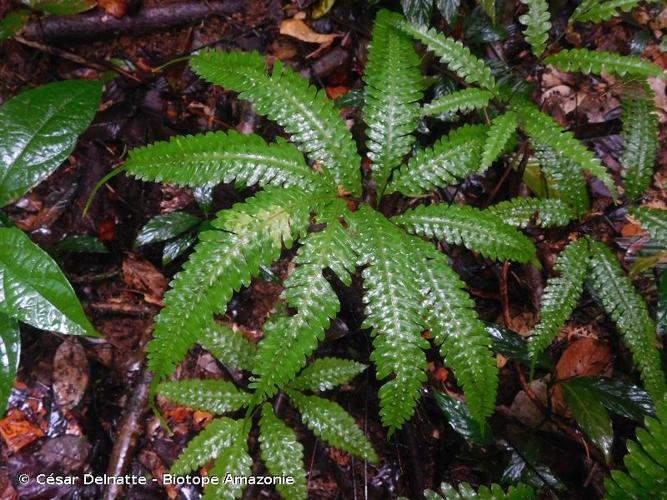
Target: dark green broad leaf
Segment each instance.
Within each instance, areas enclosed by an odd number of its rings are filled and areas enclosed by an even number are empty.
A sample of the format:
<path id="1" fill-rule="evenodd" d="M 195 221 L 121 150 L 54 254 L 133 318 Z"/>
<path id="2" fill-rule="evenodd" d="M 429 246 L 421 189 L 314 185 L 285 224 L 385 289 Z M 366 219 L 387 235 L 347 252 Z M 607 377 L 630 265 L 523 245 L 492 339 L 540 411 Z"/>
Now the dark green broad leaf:
<path id="1" fill-rule="evenodd" d="M 659 335 L 667 335 L 667 271 L 663 271 L 659 280 L 658 291 L 658 296 L 656 316 L 657 320 L 657 330 Z"/>
<path id="2" fill-rule="evenodd" d="M 166 243 L 163 250 L 162 262 L 164 266 L 168 264 L 181 255 L 197 241 L 197 235 L 193 233 L 188 233 L 184 235 Z"/>
<path id="3" fill-rule="evenodd" d="M 0 43 L 16 34 L 26 23 L 30 15 L 30 11 L 23 9 L 18 9 L 8 13 L 4 18 L 0 19 Z"/>
<path id="4" fill-rule="evenodd" d="M 509 462 L 503 472 L 501 480 L 503 484 L 516 484 L 520 482 L 524 482 L 536 488 L 542 488 L 547 485 L 556 490 L 566 490 L 565 486 L 557 477 L 548 465 L 540 461 L 540 443 L 531 437 L 524 437 L 521 442 L 516 444 L 516 448 L 508 447 L 512 452 Z"/>
<path id="5" fill-rule="evenodd" d="M 64 251 L 76 253 L 110 253 L 107 248 L 100 240 L 93 236 L 87 235 L 77 235 L 65 239 L 58 243 L 56 247 L 57 251 Z"/>
<path id="6" fill-rule="evenodd" d="M 569 386 L 573 391 L 585 392 L 598 401 L 609 411 L 616 414 L 642 423 L 646 416 L 655 416 L 655 407 L 651 398 L 647 392 L 641 388 L 624 380 L 600 377 L 575 377 L 559 383 L 565 386 Z"/>
<path id="7" fill-rule="evenodd" d="M 445 20 L 450 24 L 456 19 L 461 0 L 435 0 L 435 3 L 438 9 Z"/>
<path id="8" fill-rule="evenodd" d="M 526 340 L 518 334 L 508 329 L 500 327 L 494 324 L 486 323 L 486 330 L 491 337 L 493 343 L 492 347 L 494 351 L 499 353 L 509 359 L 530 366 L 532 362 L 528 349 Z M 546 354 L 540 358 L 538 365 L 547 369 L 553 368 L 553 364 Z"/>
<path id="9" fill-rule="evenodd" d="M 0 417 L 4 414 L 17 372 L 20 354 L 20 335 L 18 322 L 7 315 L 0 313 Z"/>
<path id="10" fill-rule="evenodd" d="M 478 445 L 487 445 L 492 443 L 493 439 L 490 427 L 486 422 L 482 425 L 472 417 L 469 409 L 465 403 L 441 392 L 435 391 L 435 399 L 438 406 L 445 416 L 451 427 L 459 434 L 466 439 Z"/>
<path id="11" fill-rule="evenodd" d="M 30 240 L 23 232 L 16 228 L 0 228 L 0 312 L 39 329 L 57 332 L 64 334 L 98 336 L 86 316 L 71 286 L 54 260 Z"/>
<path id="12" fill-rule="evenodd" d="M 90 9 L 97 4 L 97 0 L 22 0 L 22 3 L 34 9 L 57 15 L 67 15 L 76 14 Z"/>
<path id="13" fill-rule="evenodd" d="M 200 220 L 197 216 L 184 212 L 172 212 L 161 214 L 149 220 L 141 229 L 136 238 L 134 245 L 138 247 L 158 242 L 166 241 L 179 235 L 199 224 Z"/>
<path id="14" fill-rule="evenodd" d="M 97 110 L 103 85 L 96 81 L 70 80 L 50 84 L 23 92 L 0 107 L 0 206 L 4 206 L 22 195 L 49 175 L 66 159 L 73 149 L 79 136 L 90 124 Z"/>
<path id="15" fill-rule="evenodd" d="M 582 384 L 574 384 L 563 383 L 562 386 L 565 399 L 575 419 L 584 432 L 603 453 L 607 462 L 610 459 L 613 442 L 613 430 L 610 418 L 605 407 L 598 398 L 596 391 L 589 390 L 587 386 Z"/>
<path id="16" fill-rule="evenodd" d="M 363 89 L 352 89 L 343 95 L 337 98 L 334 102 L 335 106 L 339 108 L 345 108 L 358 107 L 363 105 L 365 98 L 365 94 Z"/>
<path id="17" fill-rule="evenodd" d="M 433 2 L 433 0 L 401 0 L 403 11 L 407 19 L 411 22 L 416 24 L 425 26 L 429 24 L 431 17 Z"/>
<path id="18" fill-rule="evenodd" d="M 471 14 L 465 17 L 462 24 L 462 28 L 465 39 L 469 42 L 476 43 L 494 43 L 502 40 L 507 37 L 507 32 L 501 25 L 494 25 L 492 20 L 481 8 L 475 8 Z"/>

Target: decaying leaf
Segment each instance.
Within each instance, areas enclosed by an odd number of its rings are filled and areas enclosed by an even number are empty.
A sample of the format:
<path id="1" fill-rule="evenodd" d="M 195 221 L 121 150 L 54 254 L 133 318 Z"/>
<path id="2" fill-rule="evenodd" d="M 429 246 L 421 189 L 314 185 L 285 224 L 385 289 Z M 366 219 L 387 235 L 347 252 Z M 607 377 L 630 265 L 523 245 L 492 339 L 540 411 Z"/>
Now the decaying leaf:
<path id="1" fill-rule="evenodd" d="M 294 16 L 293 18 L 287 19 L 281 22 L 279 30 L 280 34 L 289 36 L 300 40 L 304 42 L 318 44 L 325 47 L 330 45 L 338 35 L 336 34 L 323 34 L 315 32 L 313 29 L 304 22 L 305 13 L 301 12 Z"/>
<path id="2" fill-rule="evenodd" d="M 58 406 L 65 410 L 71 409 L 77 405 L 83 396 L 89 379 L 88 368 L 88 361 L 85 351 L 76 338 L 67 338 L 59 347 L 55 354 L 53 364 L 53 383 L 52 383 L 55 401 Z"/>

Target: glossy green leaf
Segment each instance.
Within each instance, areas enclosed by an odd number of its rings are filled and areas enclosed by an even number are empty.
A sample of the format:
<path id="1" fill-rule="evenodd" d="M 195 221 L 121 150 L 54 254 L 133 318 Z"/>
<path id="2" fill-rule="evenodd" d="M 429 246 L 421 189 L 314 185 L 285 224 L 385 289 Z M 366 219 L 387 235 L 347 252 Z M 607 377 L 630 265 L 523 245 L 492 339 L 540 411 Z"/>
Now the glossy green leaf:
<path id="1" fill-rule="evenodd" d="M 302 371 L 293 383 L 293 387 L 302 390 L 309 390 L 314 392 L 330 390 L 351 380 L 366 369 L 366 365 L 352 360 L 330 357 L 315 360 L 312 364 Z"/>
<path id="2" fill-rule="evenodd" d="M 187 474 L 201 467 L 211 460 L 217 458 L 221 451 L 233 444 L 235 436 L 242 431 L 242 421 L 237 421 L 226 417 L 222 417 L 211 421 L 202 431 L 189 442 L 187 446 L 172 465 L 170 470 L 172 474 L 181 475 Z"/>
<path id="3" fill-rule="evenodd" d="M 276 484 L 276 488 L 283 498 L 296 500 L 308 498 L 303 446 L 298 441 L 294 432 L 281 420 L 275 415 L 270 404 L 265 403 L 262 408 L 262 415 L 260 421 L 260 436 L 259 436 L 261 455 L 269 473 L 274 476 L 290 477 L 294 478 L 294 484 Z"/>
<path id="4" fill-rule="evenodd" d="M 222 414 L 239 409 L 248 404 L 249 395 L 236 389 L 233 383 L 217 379 L 191 379 L 187 380 L 164 382 L 158 385 L 157 392 L 168 399 L 182 405 L 216 414 Z"/>
<path id="5" fill-rule="evenodd" d="M 21 231 L 15 228 L 0 228 L 0 312 L 40 329 L 66 334 L 98 336 L 84 313 L 73 289 L 53 259 L 36 245 Z"/>
<path id="6" fill-rule="evenodd" d="M 210 475 L 217 476 L 220 480 L 218 484 L 209 484 L 205 489 L 203 500 L 229 500 L 241 498 L 243 492 L 246 486 L 243 482 L 225 481 L 228 476 L 232 478 L 239 477 L 248 477 L 252 475 L 252 459 L 248 452 L 247 440 L 245 434 L 245 425 L 239 425 L 238 430 L 234 432 L 232 445 L 220 451 L 213 467 L 210 471 Z"/>
<path id="7" fill-rule="evenodd" d="M 659 281 L 658 292 L 658 296 L 656 316 L 657 331 L 659 335 L 663 335 L 667 334 L 667 272 L 663 271 Z"/>
<path id="8" fill-rule="evenodd" d="M 353 417 L 337 404 L 331 401 L 315 396 L 307 396 L 290 390 L 289 395 L 290 399 L 301 414 L 304 424 L 317 436 L 329 444 L 355 456 L 367 459 L 371 462 L 377 462 L 378 458 L 372 446 L 362 431 L 357 425 Z"/>
<path id="9" fill-rule="evenodd" d="M 585 384 L 571 384 L 567 382 L 562 382 L 561 385 L 567 403 L 572 412 L 573 416 L 584 432 L 603 453 L 607 461 L 610 459 L 614 436 L 610 418 L 604 406 L 594 391 L 589 391 Z"/>
<path id="10" fill-rule="evenodd" d="M 0 43 L 16 34 L 26 23 L 30 15 L 30 11 L 23 9 L 17 9 L 8 13 L 4 18 L 0 19 Z"/>
<path id="11" fill-rule="evenodd" d="M 65 239 L 58 243 L 56 247 L 57 251 L 63 251 L 77 253 L 109 253 L 108 249 L 100 240 L 93 236 L 87 235 L 77 235 Z"/>
<path id="12" fill-rule="evenodd" d="M 655 406 L 649 394 L 641 388 L 624 380 L 616 378 L 592 377 L 576 377 L 560 383 L 570 386 L 575 390 L 584 391 L 602 403 L 607 410 L 618 415 L 641 422 L 647 416 L 655 416 Z"/>
<path id="13" fill-rule="evenodd" d="M 479 445 L 487 445 L 493 442 L 491 429 L 486 422 L 482 425 L 478 421 L 474 419 L 465 403 L 441 392 L 435 391 L 435 400 L 438 406 L 445 416 L 451 427 L 459 434 L 467 440 Z"/>
<path id="14" fill-rule="evenodd" d="M 177 211 L 158 215 L 149 220 L 140 230 L 135 240 L 134 246 L 138 247 L 171 239 L 196 226 L 200 221 L 199 217 L 185 212 Z"/>
<path id="15" fill-rule="evenodd" d="M 461 0 L 435 0 L 435 4 L 441 14 L 446 21 L 450 24 L 456 19 L 461 2 Z"/>
<path id="16" fill-rule="evenodd" d="M 430 24 L 431 15 L 433 3 L 433 0 L 401 0 L 401 4 L 405 15 L 408 20 L 416 24 L 426 26 Z"/>
<path id="17" fill-rule="evenodd" d="M 517 361 L 526 365 L 530 365 L 532 361 L 528 347 L 528 343 L 526 339 L 520 335 L 508 329 L 490 323 L 486 325 L 486 330 L 492 339 L 494 351 L 513 361 Z M 551 360 L 547 355 L 542 355 L 537 364 L 542 367 L 550 370 L 554 367 Z"/>
<path id="18" fill-rule="evenodd" d="M 0 314 L 0 418 L 4 414 L 17 372 L 20 355 L 20 333 L 17 321 L 4 314 Z"/>
<path id="19" fill-rule="evenodd" d="M 163 265 L 167 265 L 184 253 L 197 241 L 197 235 L 193 233 L 186 233 L 186 234 L 165 243 L 163 251 L 162 260 Z"/>
<path id="20" fill-rule="evenodd" d="M 237 331 L 225 325 L 214 323 L 200 335 L 199 343 L 219 360 L 224 364 L 237 369 L 241 368 L 246 369 L 250 369 L 257 350 L 256 345 L 246 339 L 241 331 Z"/>
<path id="21" fill-rule="evenodd" d="M 70 80 L 50 84 L 23 92 L 0 107 L 0 206 L 3 206 L 21 196 L 48 176 L 66 159 L 73 149 L 79 136 L 88 126 L 96 113 L 102 90 L 102 83 L 97 81 Z"/>
<path id="22" fill-rule="evenodd" d="M 57 15 L 70 15 L 79 13 L 91 9 L 97 4 L 96 0 L 22 0 L 22 3 L 33 9 Z"/>

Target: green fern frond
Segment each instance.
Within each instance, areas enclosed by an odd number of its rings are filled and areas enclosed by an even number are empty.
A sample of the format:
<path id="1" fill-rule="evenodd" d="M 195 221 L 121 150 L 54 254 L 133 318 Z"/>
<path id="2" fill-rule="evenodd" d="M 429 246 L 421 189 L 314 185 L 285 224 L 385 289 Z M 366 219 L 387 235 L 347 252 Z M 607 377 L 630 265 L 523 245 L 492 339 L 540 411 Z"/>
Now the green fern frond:
<path id="1" fill-rule="evenodd" d="M 557 152 L 558 155 L 568 159 L 598 178 L 603 182 L 615 199 L 616 193 L 616 185 L 598 158 L 568 131 L 564 130 L 552 117 L 542 112 L 533 104 L 516 105 L 516 110 L 520 118 L 522 128 L 531 139 L 536 142 L 538 147 L 545 145 Z"/>
<path id="2" fill-rule="evenodd" d="M 639 198 L 650 184 L 656 162 L 658 143 L 658 117 L 655 111 L 655 104 L 647 99 L 622 99 L 622 112 L 623 132 L 625 147 L 622 158 L 624 186 L 626 191 L 626 197 L 630 199 Z"/>
<path id="3" fill-rule="evenodd" d="M 639 0 L 583 0 L 570 17 L 569 24 L 576 22 L 593 22 L 598 23 L 619 15 L 622 12 L 628 12 L 634 8 L 639 4 Z"/>
<path id="4" fill-rule="evenodd" d="M 634 218 L 638 220 L 642 227 L 646 229 L 653 241 L 661 245 L 667 246 L 667 210 L 654 209 L 647 207 L 630 208 L 630 213 Z"/>
<path id="5" fill-rule="evenodd" d="M 473 88 L 469 88 L 447 94 L 438 98 L 423 106 L 422 110 L 422 114 L 428 116 L 438 115 L 442 113 L 464 111 L 470 111 L 486 107 L 493 96 L 491 92 L 484 90 Z"/>
<path id="6" fill-rule="evenodd" d="M 303 239 L 294 261 L 297 265 L 285 282 L 283 297 L 289 306 L 298 312 L 293 316 L 280 318 L 265 325 L 265 337 L 260 343 L 256 366 L 254 371 L 259 380 L 252 383 L 258 396 L 271 396 L 283 385 L 294 378 L 300 369 L 305 365 L 307 357 L 316 349 L 332 319 L 336 316 L 340 306 L 336 293 L 323 274 L 323 270 L 330 269 L 345 283 L 350 283 L 351 278 L 350 274 L 354 269 L 357 258 L 349 235 L 339 222 L 334 220 L 320 233 L 312 233 Z"/>
<path id="7" fill-rule="evenodd" d="M 487 133 L 486 141 L 484 145 L 481 158 L 479 171 L 486 170 L 502 153 L 515 132 L 518 125 L 518 120 L 516 115 L 513 111 L 509 111 L 493 119 Z"/>
<path id="8" fill-rule="evenodd" d="M 176 475 L 185 475 L 200 468 L 213 459 L 217 458 L 221 451 L 233 444 L 235 436 L 241 432 L 241 428 L 242 422 L 225 417 L 221 417 L 213 420 L 197 435 L 192 439 L 178 457 L 171 467 L 170 472 Z"/>
<path id="9" fill-rule="evenodd" d="M 262 413 L 260 421 L 260 433 L 259 437 L 261 456 L 270 475 L 294 478 L 294 484 L 286 484 L 276 483 L 276 488 L 283 498 L 299 500 L 308 498 L 307 491 L 306 472 L 304 468 L 304 456 L 303 447 L 298 441 L 294 432 L 281 420 L 275 415 L 270 404 L 265 403 L 262 408 Z"/>
<path id="10" fill-rule="evenodd" d="M 315 396 L 307 396 L 294 391 L 289 391 L 288 396 L 301 415 L 303 423 L 318 437 L 330 445 L 341 450 L 374 463 L 379 460 L 372 446 L 354 420 L 344 409 L 334 402 Z"/>
<path id="11" fill-rule="evenodd" d="M 480 59 L 473 55 L 467 47 L 457 40 L 447 37 L 433 29 L 413 24 L 406 21 L 398 22 L 398 27 L 423 43 L 440 58 L 441 62 L 447 65 L 448 69 L 452 71 L 469 83 L 477 83 L 482 87 L 488 90 L 495 90 L 496 84 L 490 68 Z"/>
<path id="12" fill-rule="evenodd" d="M 240 391 L 230 382 L 217 379 L 190 379 L 186 380 L 163 382 L 158 385 L 157 392 L 164 397 L 181 405 L 215 414 L 222 414 L 240 409 L 248 404 L 250 399 L 248 394 Z"/>
<path id="13" fill-rule="evenodd" d="M 528 12 L 519 17 L 519 21 L 526 26 L 524 33 L 526 40 L 530 45 L 535 56 L 540 57 L 546 49 L 546 45 L 551 27 L 550 16 L 548 8 L 549 6 L 546 0 L 521 0 L 522 3 L 528 6 Z"/>
<path id="14" fill-rule="evenodd" d="M 239 426 L 235 436 L 234 435 L 232 444 L 220 451 L 213 467 L 208 473 L 219 478 L 218 484 L 209 483 L 206 487 L 204 493 L 203 500 L 229 500 L 240 499 L 246 486 L 243 482 L 225 481 L 226 476 L 235 477 L 248 477 L 252 476 L 252 458 L 248 452 L 247 440 L 246 435 L 247 429 L 244 421 L 239 421 Z"/>
<path id="15" fill-rule="evenodd" d="M 279 138 L 275 144 L 268 144 L 259 136 L 254 134 L 246 135 L 233 131 L 228 132 L 214 132 L 193 136 L 177 136 L 168 141 L 155 143 L 145 147 L 133 149 L 124 165 L 127 173 L 144 181 L 162 182 L 192 187 L 203 186 L 213 186 L 222 182 L 236 184 L 242 187 L 257 185 L 298 186 L 308 191 L 324 188 L 328 184 L 335 193 L 335 185 L 309 167 L 298 149 L 293 145 Z"/>
<path id="16" fill-rule="evenodd" d="M 491 349 L 491 341 L 483 323 L 479 319 L 475 310 L 473 301 L 464 289 L 465 285 L 447 263 L 447 257 L 428 242 L 421 242 L 414 247 L 422 257 L 413 266 L 423 290 L 426 312 L 426 325 L 430 332 L 435 344 L 439 346 L 446 365 L 452 368 L 459 384 L 463 389 L 471 414 L 476 420 L 481 422 L 494 412 L 498 379 L 495 356 Z"/>
<path id="17" fill-rule="evenodd" d="M 505 492 L 501 486 L 497 484 L 492 484 L 490 488 L 482 485 L 476 492 L 470 484 L 466 483 L 460 483 L 456 487 L 446 483 L 442 483 L 440 487 L 442 493 L 441 495 L 430 490 L 424 491 L 424 496 L 426 500 L 460 500 L 467 499 L 490 500 L 531 500 L 535 498 L 534 490 L 529 486 L 522 483 L 512 486 Z"/>
<path id="18" fill-rule="evenodd" d="M 329 390 L 348 382 L 366 369 L 367 365 L 351 360 L 338 358 L 328 357 L 326 358 L 320 358 L 316 360 L 300 373 L 291 386 L 299 390 L 306 390 L 314 392 L 319 392 Z"/>
<path id="19" fill-rule="evenodd" d="M 359 233 L 356 242 L 360 256 L 359 265 L 368 265 L 363 272 L 365 294 L 364 298 L 366 318 L 363 326 L 372 328 L 374 350 L 370 357 L 377 367 L 376 376 L 380 381 L 393 374 L 394 378 L 382 386 L 379 392 L 382 422 L 392 433 L 411 417 L 421 394 L 421 385 L 426 379 L 427 362 L 423 349 L 428 348 L 428 343 L 421 335 L 423 328 L 423 308 L 419 285 L 415 279 L 410 279 L 414 274 L 410 249 L 412 242 L 408 236 L 378 212 L 364 206 L 351 216 L 352 230 Z"/>
<path id="20" fill-rule="evenodd" d="M 535 156 L 551 190 L 548 196 L 563 200 L 572 208 L 577 216 L 583 215 L 587 210 L 590 204 L 586 181 L 579 165 L 570 159 L 562 156 L 555 150 L 542 144 L 536 144 Z"/>
<path id="21" fill-rule="evenodd" d="M 656 404 L 656 418 L 646 417 L 643 428 L 638 428 L 636 432 L 636 441 L 628 440 L 626 444 L 629 453 L 625 456 L 624 461 L 627 472 L 617 470 L 611 471 L 611 477 L 605 480 L 606 498 L 612 500 L 663 498 L 667 487 L 667 402 L 663 400 Z"/>
<path id="22" fill-rule="evenodd" d="M 200 333 L 197 342 L 214 356 L 222 363 L 232 368 L 248 370 L 252 368 L 254 359 L 257 352 L 257 348 L 255 344 L 247 340 L 240 331 L 236 331 L 226 325 L 222 325 L 214 322 L 211 326 Z"/>
<path id="23" fill-rule="evenodd" d="M 429 238 L 436 238 L 455 245 L 462 245 L 472 251 L 478 252 L 488 258 L 500 260 L 511 260 L 519 262 L 536 262 L 535 249 L 534 245 L 524 234 L 503 222 L 503 220 L 490 213 L 468 206 L 436 204 L 427 206 L 421 205 L 391 219 L 410 233 Z"/>
<path id="24" fill-rule="evenodd" d="M 590 288 L 595 298 L 613 321 L 623 336 L 624 343 L 628 346 L 633 355 L 634 362 L 638 367 L 646 389 L 655 401 L 661 401 L 667 389 L 659 355 L 656 346 L 656 328 L 648 313 L 646 304 L 629 279 L 623 272 L 617 259 L 607 246 L 591 239 L 591 265 Z"/>
<path id="25" fill-rule="evenodd" d="M 279 256 L 283 243 L 289 248 L 293 239 L 308 226 L 310 213 L 321 199 L 322 195 L 304 195 L 302 190 L 295 188 L 267 188 L 244 203 L 235 205 L 232 209 L 220 212 L 212 224 L 214 230 L 202 232 L 194 252 L 182 271 L 176 275 L 164 299 L 165 307 L 156 318 L 153 339 L 148 345 L 149 366 L 158 379 L 168 376 L 204 331 L 211 327 L 214 313 L 223 313 L 233 293 L 249 283 L 251 278 L 259 273 L 261 265 L 269 265 Z"/>
<path id="26" fill-rule="evenodd" d="M 534 219 L 536 224 L 541 227 L 545 228 L 561 226 L 565 226 L 572 220 L 576 218 L 576 212 L 561 200 L 554 198 L 548 198 L 544 199 L 536 198 L 520 198 L 520 197 L 500 202 L 487 208 L 487 210 L 503 220 L 506 224 L 517 227 L 524 228 Z"/>
<path id="27" fill-rule="evenodd" d="M 416 129 L 420 108 L 418 101 L 422 98 L 422 77 L 419 67 L 419 59 L 414 48 L 414 42 L 404 33 L 396 28 L 396 22 L 401 16 L 382 9 L 377 15 L 368 52 L 368 61 L 363 78 L 365 83 L 364 120 L 367 126 L 367 139 L 366 144 L 376 185 L 381 193 L 392 169 L 400 165 L 403 157 L 410 152 L 415 139 L 412 133 Z"/>
<path id="28" fill-rule="evenodd" d="M 480 125 L 466 125 L 456 129 L 447 136 L 442 138 L 431 147 L 420 150 L 407 164 L 395 171 L 391 182 L 388 191 L 397 191 L 409 196 L 420 196 L 432 191 L 438 187 L 443 187 L 456 182 L 480 170 L 480 155 L 486 139 L 487 127 Z"/>
<path id="29" fill-rule="evenodd" d="M 256 52 L 247 53 L 233 52 L 226 53 L 207 49 L 192 57 L 191 65 L 195 72 L 210 82 L 240 93 L 241 98 L 251 101 L 256 111 L 281 125 L 301 150 L 312 160 L 320 162 L 323 169 L 347 190 L 357 194 L 360 187 L 360 160 L 351 134 L 346 128 L 332 102 L 326 98 L 324 91 L 319 91 L 310 85 L 308 81 L 278 61 L 274 63 L 272 73 L 268 74 L 264 58 Z"/>
<path id="30" fill-rule="evenodd" d="M 655 76 L 664 76 L 664 72 L 660 66 L 634 57 L 620 55 L 614 52 L 577 48 L 575 49 L 565 49 L 546 58 L 544 62 L 564 71 L 600 74 L 604 72 L 621 76 L 625 75 L 646 77 Z"/>
<path id="31" fill-rule="evenodd" d="M 572 314 L 583 291 L 583 286 L 588 273 L 590 254 L 589 243 L 587 239 L 580 239 L 570 243 L 559 255 L 554 268 L 560 275 L 548 279 L 541 301 L 540 320 L 529 338 L 529 351 L 534 364 L 557 335 L 561 328 Z"/>

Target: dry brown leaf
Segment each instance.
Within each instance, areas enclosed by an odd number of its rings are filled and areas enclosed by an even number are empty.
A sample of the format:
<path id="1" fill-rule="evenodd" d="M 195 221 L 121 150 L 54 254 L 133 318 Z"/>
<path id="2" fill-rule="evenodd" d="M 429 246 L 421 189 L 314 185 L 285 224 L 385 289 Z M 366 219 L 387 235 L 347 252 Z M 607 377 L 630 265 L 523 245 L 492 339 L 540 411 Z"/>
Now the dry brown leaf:
<path id="1" fill-rule="evenodd" d="M 122 269 L 123 271 L 123 279 L 128 286 L 144 293 L 144 300 L 149 303 L 157 305 L 161 305 L 161 301 L 167 286 L 168 281 L 157 269 L 154 265 L 145 260 L 139 259 L 135 255 L 131 255 L 123 261 Z"/>
<path id="2" fill-rule="evenodd" d="M 23 412 L 17 409 L 13 409 L 8 412 L 6 417 L 0 421 L 0 435 L 4 440 L 11 451 L 15 453 L 23 447 L 44 435 L 41 429 L 28 420 Z"/>
<path id="3" fill-rule="evenodd" d="M 331 45 L 331 44 L 338 35 L 336 34 L 323 34 L 315 32 L 312 28 L 305 23 L 303 19 L 303 13 L 299 13 L 292 18 L 284 20 L 281 22 L 279 30 L 280 34 L 292 37 L 307 43 L 311 43 L 318 44 L 324 47 Z"/>
<path id="4" fill-rule="evenodd" d="M 83 396 L 88 383 L 88 360 L 84 349 L 76 338 L 69 337 L 61 344 L 54 355 L 53 368 L 53 381 L 52 385 L 54 394 L 54 399 L 57 405 L 66 410 L 71 409 L 77 405 Z"/>
<path id="5" fill-rule="evenodd" d="M 106 14 L 111 15 L 118 18 L 123 17 L 126 13 L 128 8 L 129 0 L 98 0 L 98 5 L 104 10 Z"/>

